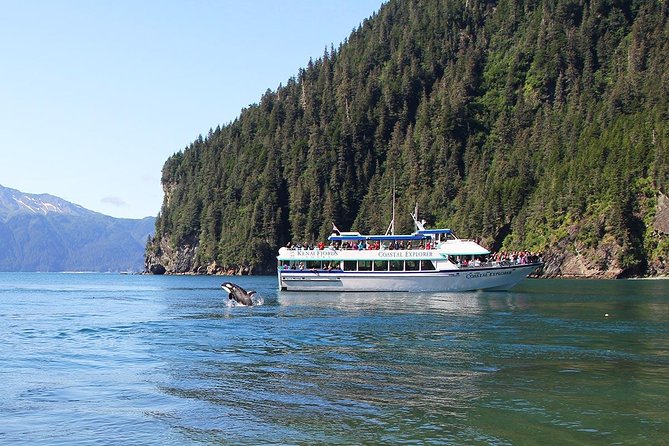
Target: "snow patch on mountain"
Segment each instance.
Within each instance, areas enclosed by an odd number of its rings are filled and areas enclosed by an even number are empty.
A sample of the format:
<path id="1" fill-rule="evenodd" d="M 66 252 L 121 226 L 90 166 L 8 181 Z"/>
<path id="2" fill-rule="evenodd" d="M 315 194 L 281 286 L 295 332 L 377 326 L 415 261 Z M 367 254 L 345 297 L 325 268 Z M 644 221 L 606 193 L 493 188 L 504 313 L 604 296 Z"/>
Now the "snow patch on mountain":
<path id="1" fill-rule="evenodd" d="M 95 213 L 80 206 L 69 202 L 58 197 L 47 194 L 29 194 L 13 189 L 4 187 L 0 184 L 0 215 L 5 217 L 17 214 L 39 214 L 43 215 L 52 214 L 75 215 L 90 215 Z"/>
<path id="2" fill-rule="evenodd" d="M 27 194 L 0 185 L 0 271 L 143 271 L 146 240 L 154 233 L 155 217 L 149 217 L 142 219 L 119 219 L 89 210 L 55 196 L 47 194 Z"/>

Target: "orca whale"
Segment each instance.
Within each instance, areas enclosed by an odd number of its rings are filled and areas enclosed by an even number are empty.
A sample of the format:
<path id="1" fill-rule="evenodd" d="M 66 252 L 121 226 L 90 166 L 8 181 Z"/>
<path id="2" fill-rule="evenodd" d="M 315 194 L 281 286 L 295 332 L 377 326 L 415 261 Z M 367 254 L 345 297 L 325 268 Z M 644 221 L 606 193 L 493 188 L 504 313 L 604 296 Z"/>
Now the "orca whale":
<path id="1" fill-rule="evenodd" d="M 257 293 L 255 291 L 251 291 L 247 292 L 244 288 L 240 287 L 240 286 L 230 282 L 225 282 L 220 286 L 228 292 L 228 298 L 233 299 L 237 302 L 243 305 L 248 306 L 252 306 L 253 304 L 252 296 Z"/>

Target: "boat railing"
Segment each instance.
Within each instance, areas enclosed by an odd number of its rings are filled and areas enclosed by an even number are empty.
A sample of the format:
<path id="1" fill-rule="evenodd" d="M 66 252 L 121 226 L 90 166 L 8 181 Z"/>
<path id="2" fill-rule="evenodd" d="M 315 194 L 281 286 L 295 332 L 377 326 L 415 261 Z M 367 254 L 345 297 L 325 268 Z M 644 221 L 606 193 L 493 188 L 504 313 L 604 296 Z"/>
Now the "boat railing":
<path id="1" fill-rule="evenodd" d="M 493 261 L 469 262 L 465 264 L 459 263 L 455 264 L 461 269 L 468 269 L 491 268 L 497 268 L 515 266 L 529 265 L 542 262 L 540 257 L 535 258 L 528 259 L 524 258 L 519 258 L 512 261 L 510 260 Z"/>
<path id="2" fill-rule="evenodd" d="M 329 250 L 334 251 L 369 251 L 404 250 L 412 251 L 413 250 L 436 250 L 437 246 L 431 245 L 429 247 L 425 246 L 419 246 L 408 248 L 407 247 L 401 248 L 393 248 L 386 246 L 375 248 L 377 247 L 367 247 L 359 248 L 361 247 L 342 246 L 336 247 L 332 246 L 316 247 L 308 247 L 306 248 L 298 246 L 291 246 L 286 248 L 292 251 L 296 251 L 309 253 Z"/>
<path id="3" fill-rule="evenodd" d="M 467 263 L 456 263 L 457 267 L 461 269 L 469 269 L 488 268 L 501 267 L 503 262 L 494 262 L 496 261 L 488 262 L 476 262 L 472 261 Z"/>

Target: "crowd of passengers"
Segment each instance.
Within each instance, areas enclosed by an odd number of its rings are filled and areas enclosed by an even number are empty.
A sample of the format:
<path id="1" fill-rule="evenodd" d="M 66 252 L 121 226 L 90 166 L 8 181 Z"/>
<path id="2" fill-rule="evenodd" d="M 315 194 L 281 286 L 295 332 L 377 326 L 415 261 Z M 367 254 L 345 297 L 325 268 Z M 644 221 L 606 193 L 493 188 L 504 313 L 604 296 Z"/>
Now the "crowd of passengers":
<path id="1" fill-rule="evenodd" d="M 331 242 L 327 247 L 331 249 L 340 250 L 340 249 L 347 250 L 399 250 L 406 249 L 410 250 L 414 249 L 427 250 L 436 248 L 436 243 L 430 240 L 422 240 L 415 244 L 410 241 L 405 242 L 396 240 L 382 243 L 380 241 L 368 242 L 364 240 L 346 241 L 342 242 L 338 241 Z M 319 242 L 318 244 L 296 243 L 289 242 L 286 246 L 288 249 L 301 250 L 313 250 L 315 249 L 322 250 L 326 248 L 325 242 Z"/>
<path id="2" fill-rule="evenodd" d="M 488 256 L 478 256 L 473 258 L 470 256 L 458 256 L 451 259 L 460 267 L 477 267 L 491 265 L 522 265 L 536 263 L 541 261 L 541 253 L 537 253 L 526 251 L 515 251 L 511 252 L 500 252 L 492 253 Z M 340 242 L 338 241 L 330 243 L 329 248 L 335 249 L 356 250 L 413 249 L 411 241 L 407 241 L 406 245 L 403 241 L 392 241 L 388 244 L 377 241 L 368 243 L 364 240 L 355 241 L 350 241 Z M 322 250 L 326 248 L 325 244 L 321 242 L 317 245 L 293 243 L 290 242 L 285 246 L 290 249 L 301 250 Z M 428 239 L 424 241 L 422 239 L 415 249 L 435 249 L 437 244 Z M 291 269 L 304 269 L 304 265 L 292 265 Z M 328 265 L 325 269 L 329 270 L 335 267 Z"/>
<path id="3" fill-rule="evenodd" d="M 284 264 L 282 269 L 286 270 L 290 269 L 291 270 L 299 270 L 301 271 L 306 269 L 305 262 L 298 262 L 300 263 Z M 327 262 L 323 264 L 323 270 L 328 271 L 341 271 L 340 267 L 339 262 Z M 313 271 L 315 269 L 311 268 L 309 269 Z"/>
<path id="4" fill-rule="evenodd" d="M 422 240 L 417 244 L 412 244 L 412 241 L 405 242 L 396 240 L 382 243 L 380 241 L 368 242 L 364 240 L 348 241 L 333 241 L 328 246 L 329 249 L 344 250 L 410 250 L 414 249 L 425 250 L 436 249 L 436 243 L 429 239 Z M 541 254 L 527 251 L 516 251 L 512 252 L 498 252 L 490 254 L 487 258 L 462 259 L 462 266 L 480 266 L 473 263 L 489 263 L 493 262 L 511 264 L 529 264 L 538 262 L 541 258 Z M 288 249 L 301 250 L 323 250 L 327 247 L 323 241 L 315 245 L 306 243 L 302 244 L 289 242 L 286 246 Z"/>
<path id="5" fill-rule="evenodd" d="M 517 265 L 522 265 L 536 263 L 541 261 L 541 254 L 527 251 L 518 251 L 516 252 L 500 252 L 492 253 L 488 256 L 484 257 L 476 257 L 473 259 L 468 258 L 465 256 L 460 256 L 456 257 L 455 262 L 462 267 L 475 267 L 493 264 L 508 265 L 516 264 Z"/>
<path id="6" fill-rule="evenodd" d="M 536 263 L 541 261 L 541 257 L 540 253 L 532 253 L 528 251 L 519 251 L 517 252 L 501 252 L 493 253 L 488 256 L 479 256 L 472 258 L 469 256 L 457 256 L 450 259 L 461 268 L 498 265 L 502 266 L 509 265 L 522 265 Z M 300 263 L 284 264 L 283 269 L 305 270 L 305 262 L 298 262 Z M 323 269 L 328 271 L 335 270 L 340 270 L 339 262 L 324 262 Z"/>

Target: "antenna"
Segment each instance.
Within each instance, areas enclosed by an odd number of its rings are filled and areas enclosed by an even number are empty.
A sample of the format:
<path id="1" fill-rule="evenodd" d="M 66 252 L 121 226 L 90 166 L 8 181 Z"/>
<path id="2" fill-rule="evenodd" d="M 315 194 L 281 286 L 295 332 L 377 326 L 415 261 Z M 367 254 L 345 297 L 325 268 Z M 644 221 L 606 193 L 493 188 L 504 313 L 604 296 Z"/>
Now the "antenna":
<path id="1" fill-rule="evenodd" d="M 393 176 L 392 203 L 392 218 L 388 228 L 387 229 L 385 235 L 395 235 L 394 231 L 395 211 L 395 173 Z"/>
<path id="2" fill-rule="evenodd" d="M 418 216 L 418 204 L 416 201 L 414 212 L 415 213 L 411 214 L 412 218 L 414 222 L 415 228 L 416 231 L 420 231 L 425 230 L 424 226 L 426 222 L 423 220 L 419 221 Z"/>
<path id="3" fill-rule="evenodd" d="M 395 235 L 395 201 L 396 197 L 395 178 L 395 172 L 393 175 L 393 191 L 392 212 L 391 231 L 391 235 Z"/>

